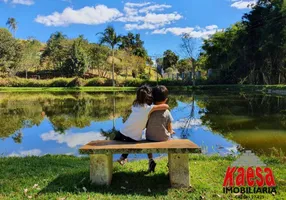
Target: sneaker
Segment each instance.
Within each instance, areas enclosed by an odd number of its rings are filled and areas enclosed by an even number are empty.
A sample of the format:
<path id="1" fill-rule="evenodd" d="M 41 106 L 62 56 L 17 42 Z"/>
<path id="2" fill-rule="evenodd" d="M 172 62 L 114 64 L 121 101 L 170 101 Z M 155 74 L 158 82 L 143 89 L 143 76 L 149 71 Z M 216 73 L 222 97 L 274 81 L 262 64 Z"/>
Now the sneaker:
<path id="1" fill-rule="evenodd" d="M 121 159 L 117 160 L 118 163 L 123 166 L 124 165 L 128 162 L 128 159 L 127 158 L 123 159 L 125 158 L 119 158 Z"/>

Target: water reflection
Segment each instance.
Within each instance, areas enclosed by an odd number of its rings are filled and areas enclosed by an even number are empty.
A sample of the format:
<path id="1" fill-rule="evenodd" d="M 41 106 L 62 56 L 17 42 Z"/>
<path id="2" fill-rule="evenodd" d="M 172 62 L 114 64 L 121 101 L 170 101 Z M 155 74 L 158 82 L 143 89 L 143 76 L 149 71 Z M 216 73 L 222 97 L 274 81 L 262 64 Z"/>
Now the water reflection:
<path id="1" fill-rule="evenodd" d="M 7 156 L 16 156 L 54 154 L 77 154 L 78 147 L 92 140 L 107 139 L 112 139 L 115 131 L 119 129 L 130 113 L 130 108 L 135 97 L 134 93 L 0 93 L 0 148 L 0 154 Z M 238 144 L 248 149 L 269 153 L 271 147 L 281 148 L 286 153 L 286 97 L 264 96 L 260 94 L 249 95 L 241 93 L 221 93 L 208 91 L 203 93 L 171 94 L 169 100 L 171 111 L 175 121 L 173 126 L 176 132 L 175 138 L 187 138 L 202 146 L 206 153 L 213 153 L 228 154 L 237 151 L 236 147 Z"/>

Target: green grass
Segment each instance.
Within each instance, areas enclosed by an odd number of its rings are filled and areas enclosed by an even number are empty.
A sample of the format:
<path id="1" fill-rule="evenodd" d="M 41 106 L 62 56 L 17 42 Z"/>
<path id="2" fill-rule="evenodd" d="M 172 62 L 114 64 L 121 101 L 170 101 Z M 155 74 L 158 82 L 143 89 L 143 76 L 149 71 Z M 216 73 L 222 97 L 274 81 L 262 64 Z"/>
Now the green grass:
<path id="1" fill-rule="evenodd" d="M 121 91 L 135 91 L 136 89 L 136 87 L 103 87 L 97 86 L 99 87 L 0 87 L 0 92 L 72 92 L 76 91 L 93 92 L 98 92 Z"/>
<path id="2" fill-rule="evenodd" d="M 0 87 L 0 92 L 71 92 L 75 91 L 94 92 L 98 92 L 121 91 L 136 91 L 136 87 L 120 87 L 100 86 L 92 86 L 88 87 Z M 260 85 L 201 85 L 196 87 L 188 86 L 168 86 L 169 91 L 190 91 L 194 89 L 197 90 L 220 90 L 241 91 L 248 91 L 265 92 L 270 89 L 273 90 L 286 90 L 286 85 L 264 85 L 266 86 Z"/>
<path id="3" fill-rule="evenodd" d="M 116 163 L 114 165 L 114 171 L 112 185 L 109 187 L 97 187 L 89 183 L 89 159 L 85 157 L 79 158 L 71 156 L 48 156 L 40 157 L 12 158 L 0 158 L 0 166 L 1 170 L 0 177 L 0 199 L 27 199 L 31 198 L 44 199 L 155 199 L 203 199 L 233 199 L 235 195 L 231 194 L 226 195 L 222 193 L 222 185 L 225 172 L 228 166 L 233 162 L 233 158 L 228 157 L 226 158 L 215 156 L 210 157 L 194 155 L 190 157 L 190 166 L 192 189 L 171 189 L 169 185 L 167 162 L 166 157 L 157 161 L 156 173 L 149 175 L 144 175 L 143 171 L 147 168 L 147 160 L 136 161 L 128 163 L 123 167 Z M 263 199 L 286 199 L 286 166 L 277 159 L 262 159 L 273 169 L 276 182 L 278 186 L 276 196 L 269 195 L 259 196 Z M 254 196 L 241 196 L 244 198 L 257 198 Z M 36 183 L 37 187 L 33 188 Z"/>

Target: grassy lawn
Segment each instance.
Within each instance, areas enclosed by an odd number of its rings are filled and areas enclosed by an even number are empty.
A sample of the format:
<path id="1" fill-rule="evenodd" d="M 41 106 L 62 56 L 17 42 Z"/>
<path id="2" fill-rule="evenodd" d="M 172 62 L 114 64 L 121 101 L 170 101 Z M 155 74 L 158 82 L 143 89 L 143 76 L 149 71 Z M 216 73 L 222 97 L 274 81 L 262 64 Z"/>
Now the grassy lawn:
<path id="1" fill-rule="evenodd" d="M 41 157 L 11 158 L 0 158 L 0 166 L 1 170 L 0 177 L 0 199 L 80 199 L 155 199 L 153 198 L 163 199 L 232 199 L 237 197 L 233 194 L 222 194 L 222 187 L 225 171 L 234 158 L 223 158 L 216 156 L 209 157 L 194 155 L 190 157 L 190 166 L 192 189 L 171 189 L 169 185 L 167 165 L 166 157 L 157 161 L 156 173 L 149 175 L 144 175 L 144 171 L 147 167 L 147 160 L 136 161 L 128 163 L 123 167 L 116 163 L 114 165 L 113 181 L 111 187 L 97 187 L 90 184 L 89 179 L 89 159 L 70 156 L 47 156 Z M 278 186 L 276 196 L 268 194 L 263 196 L 259 196 L 262 199 L 286 199 L 286 166 L 278 160 L 273 158 L 261 159 L 272 168 Z M 249 198 L 256 199 L 258 196 L 251 196 L 243 195 L 242 198 Z"/>

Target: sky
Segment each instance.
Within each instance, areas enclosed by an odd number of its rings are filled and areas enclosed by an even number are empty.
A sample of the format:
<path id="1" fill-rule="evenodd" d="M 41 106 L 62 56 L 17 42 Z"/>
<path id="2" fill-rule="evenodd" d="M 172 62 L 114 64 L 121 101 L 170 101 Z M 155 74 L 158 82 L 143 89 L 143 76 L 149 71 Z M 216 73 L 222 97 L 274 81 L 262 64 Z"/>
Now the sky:
<path id="1" fill-rule="evenodd" d="M 58 31 L 63 32 L 68 38 L 74 38 L 82 34 L 91 42 L 98 42 L 98 37 L 96 33 L 101 32 L 109 25 L 113 26 L 118 34 L 124 35 L 130 31 L 135 34 L 140 32 L 142 40 L 146 43 L 144 45 L 147 50 L 149 55 L 158 56 L 162 55 L 165 50 L 170 49 L 180 54 L 181 35 L 186 32 L 196 38 L 202 39 L 206 39 L 216 32 L 220 31 L 241 20 L 243 14 L 250 11 L 249 4 L 255 4 L 256 0 L 151 0 L 143 1 L 139 0 L 38 0 L 0 0 L 0 27 L 6 27 L 6 22 L 9 17 L 14 17 L 18 22 L 18 29 L 16 33 L 17 38 L 25 39 L 33 37 L 43 42 L 47 41 L 52 33 Z"/>

